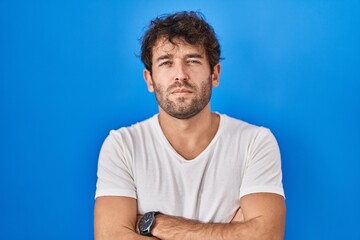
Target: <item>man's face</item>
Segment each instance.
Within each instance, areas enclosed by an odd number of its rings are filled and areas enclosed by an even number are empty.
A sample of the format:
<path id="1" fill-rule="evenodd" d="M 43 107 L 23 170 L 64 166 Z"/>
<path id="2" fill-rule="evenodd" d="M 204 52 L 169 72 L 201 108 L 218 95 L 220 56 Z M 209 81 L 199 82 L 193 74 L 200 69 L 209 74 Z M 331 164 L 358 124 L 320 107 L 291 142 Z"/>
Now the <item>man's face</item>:
<path id="1" fill-rule="evenodd" d="M 215 66 L 213 74 L 211 74 L 210 67 L 206 54 L 203 47 L 191 45 L 181 40 L 175 40 L 175 45 L 164 39 L 159 39 L 153 48 L 152 67 L 152 74 L 148 70 L 144 70 L 144 77 L 147 83 L 149 91 L 154 92 L 161 111 L 164 111 L 171 116 L 180 119 L 187 119 L 192 117 L 202 111 L 209 103 L 211 97 L 212 87 L 218 85 L 218 80 L 220 68 L 219 64 Z"/>

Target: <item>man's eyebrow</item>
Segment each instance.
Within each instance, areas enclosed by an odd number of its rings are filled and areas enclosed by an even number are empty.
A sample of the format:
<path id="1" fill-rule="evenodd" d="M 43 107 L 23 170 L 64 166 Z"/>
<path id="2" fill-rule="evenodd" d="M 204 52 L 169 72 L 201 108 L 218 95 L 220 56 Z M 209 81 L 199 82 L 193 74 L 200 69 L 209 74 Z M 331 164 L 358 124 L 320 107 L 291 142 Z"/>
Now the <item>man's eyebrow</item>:
<path id="1" fill-rule="evenodd" d="M 186 57 L 187 58 L 200 58 L 201 59 L 205 57 L 201 54 L 195 53 L 191 54 L 187 54 Z"/>
<path id="2" fill-rule="evenodd" d="M 163 55 L 157 58 L 156 61 L 157 62 L 164 60 L 166 60 L 172 58 L 173 55 L 169 54 L 164 54 L 166 55 Z"/>
<path id="3" fill-rule="evenodd" d="M 166 54 L 159 56 L 155 61 L 155 62 L 159 62 L 165 60 L 167 60 L 173 58 L 173 55 L 171 54 Z M 205 57 L 201 54 L 197 53 L 189 53 L 191 54 L 186 54 L 185 57 L 188 58 L 195 58 L 202 59 Z"/>

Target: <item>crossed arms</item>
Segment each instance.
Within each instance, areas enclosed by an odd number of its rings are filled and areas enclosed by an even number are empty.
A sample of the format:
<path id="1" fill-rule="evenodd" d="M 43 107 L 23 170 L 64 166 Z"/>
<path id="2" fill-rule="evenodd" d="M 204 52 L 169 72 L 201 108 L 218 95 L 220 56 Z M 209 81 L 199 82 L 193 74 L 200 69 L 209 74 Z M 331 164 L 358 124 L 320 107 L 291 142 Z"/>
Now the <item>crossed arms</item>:
<path id="1" fill-rule="evenodd" d="M 239 209 L 231 223 L 219 224 L 221 223 L 203 223 L 192 220 L 160 214 L 156 216 L 156 222 L 152 232 L 155 237 L 152 238 L 139 235 L 136 231 L 137 215 L 137 200 L 132 198 L 124 197 L 100 197 L 96 199 L 94 214 L 94 224 L 95 240 L 117 240 L 122 239 L 133 240 L 142 239 L 147 240 L 152 239 L 171 240 L 175 240 L 179 239 L 184 240 L 190 239 L 227 240 L 241 239 L 248 240 L 252 239 L 271 240 L 284 239 L 285 219 L 286 212 L 284 198 L 279 195 L 271 193 L 255 193 L 244 196 L 240 199 L 241 209 Z"/>

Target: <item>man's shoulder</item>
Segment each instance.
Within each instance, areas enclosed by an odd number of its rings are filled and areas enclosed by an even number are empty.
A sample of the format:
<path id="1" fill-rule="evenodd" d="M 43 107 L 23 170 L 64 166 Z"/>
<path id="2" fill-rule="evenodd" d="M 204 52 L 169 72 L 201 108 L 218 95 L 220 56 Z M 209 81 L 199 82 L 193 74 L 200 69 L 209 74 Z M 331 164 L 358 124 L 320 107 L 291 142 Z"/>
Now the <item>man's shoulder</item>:
<path id="1" fill-rule="evenodd" d="M 242 120 L 238 118 L 232 117 L 228 115 L 224 114 L 218 114 L 221 116 L 221 120 L 224 125 L 229 128 L 233 128 L 242 130 L 247 129 L 251 130 L 255 130 L 263 127 L 250 123 L 244 120 Z"/>
<path id="2" fill-rule="evenodd" d="M 270 131 L 268 128 L 250 123 L 246 121 L 233 117 L 229 116 L 225 114 L 220 114 L 221 118 L 223 131 L 228 133 L 232 135 L 236 135 L 239 134 L 243 136 L 250 136 L 248 137 L 254 136 L 262 132 L 265 132 Z"/>

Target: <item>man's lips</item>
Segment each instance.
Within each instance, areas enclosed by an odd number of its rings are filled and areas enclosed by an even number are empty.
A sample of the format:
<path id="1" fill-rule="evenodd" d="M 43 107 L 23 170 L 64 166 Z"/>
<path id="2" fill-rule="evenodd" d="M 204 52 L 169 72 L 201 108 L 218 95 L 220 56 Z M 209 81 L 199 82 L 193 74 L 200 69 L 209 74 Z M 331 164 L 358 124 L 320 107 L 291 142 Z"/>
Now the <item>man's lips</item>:
<path id="1" fill-rule="evenodd" d="M 173 94 L 185 94 L 192 93 L 192 91 L 188 89 L 176 89 L 171 92 Z"/>

